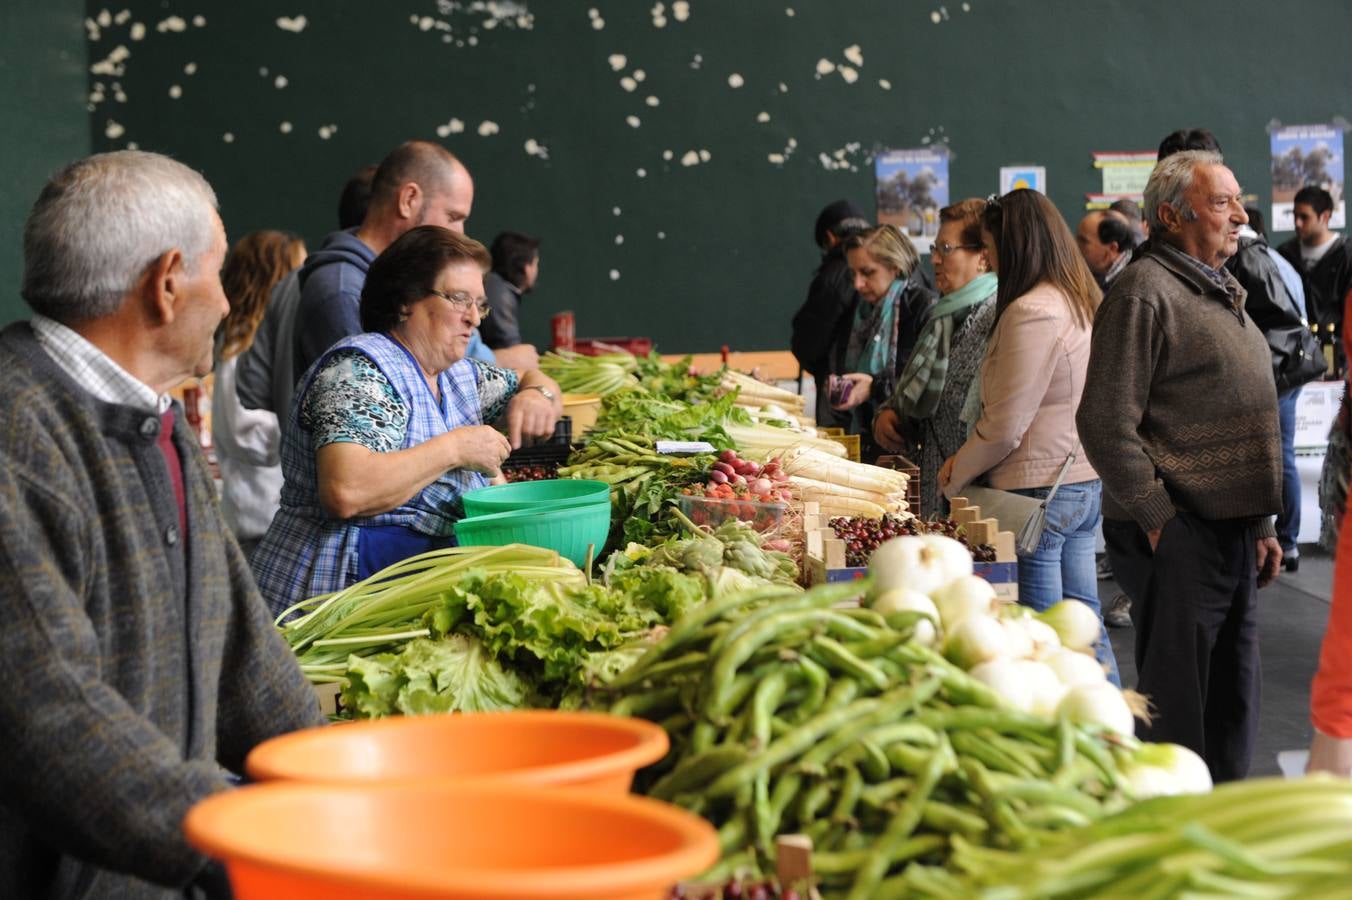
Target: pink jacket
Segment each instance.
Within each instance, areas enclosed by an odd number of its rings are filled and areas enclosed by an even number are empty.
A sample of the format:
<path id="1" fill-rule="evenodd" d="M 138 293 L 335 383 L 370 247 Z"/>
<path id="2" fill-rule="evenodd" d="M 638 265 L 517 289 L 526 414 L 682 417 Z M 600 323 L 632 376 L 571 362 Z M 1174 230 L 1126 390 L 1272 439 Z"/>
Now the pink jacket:
<path id="1" fill-rule="evenodd" d="M 968 439 L 956 454 L 952 477 L 944 493 L 951 498 L 985 474 L 988 486 L 1004 490 L 1050 486 L 1077 439 L 1075 416 L 1083 390 L 1090 349 L 1091 327 L 1077 324 L 1066 296 L 1057 288 L 1044 282 L 1014 301 L 1002 315 L 990 339 L 981 371 L 982 414 Z M 1082 451 L 1063 482 L 1068 484 L 1094 480 L 1098 477 Z"/>

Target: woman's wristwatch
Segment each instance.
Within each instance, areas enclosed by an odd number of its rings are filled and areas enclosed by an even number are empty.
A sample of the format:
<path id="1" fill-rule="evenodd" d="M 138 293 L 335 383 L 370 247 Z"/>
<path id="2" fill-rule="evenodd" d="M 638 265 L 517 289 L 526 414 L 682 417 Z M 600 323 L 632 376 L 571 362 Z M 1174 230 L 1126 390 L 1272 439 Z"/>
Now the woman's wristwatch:
<path id="1" fill-rule="evenodd" d="M 557 399 L 557 395 L 553 391 L 542 385 L 533 385 L 522 388 L 522 390 L 534 390 L 538 391 L 548 400 L 552 402 Z"/>

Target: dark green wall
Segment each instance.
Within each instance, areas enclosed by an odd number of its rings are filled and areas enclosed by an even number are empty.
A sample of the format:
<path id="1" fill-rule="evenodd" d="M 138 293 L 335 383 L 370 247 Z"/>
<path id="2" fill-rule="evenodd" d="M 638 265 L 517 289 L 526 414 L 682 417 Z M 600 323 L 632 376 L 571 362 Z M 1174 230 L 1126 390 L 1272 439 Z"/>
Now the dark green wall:
<path id="1" fill-rule="evenodd" d="M 266 226 L 297 229 L 314 243 L 332 224 L 338 188 L 349 173 L 410 136 L 432 137 L 455 116 L 467 129 L 443 139 L 474 171 L 479 189 L 469 231 L 485 241 L 503 227 L 534 233 L 545 239 L 542 285 L 526 304 L 527 336 L 543 342 L 548 314 L 565 307 L 578 312 L 578 335 L 649 334 L 666 350 L 780 348 L 815 261 L 809 226 L 821 205 L 842 195 L 869 202 L 872 151 L 945 139 L 952 150 L 953 198 L 994 191 L 1000 164 L 1030 161 L 1048 166 L 1050 195 L 1073 221 L 1098 180 L 1090 151 L 1150 149 L 1173 127 L 1204 124 L 1217 132 L 1243 185 L 1262 196 L 1268 191 L 1266 125 L 1350 118 L 1352 7 L 1343 0 L 1203 2 L 1068 0 L 946 0 L 946 20 L 937 1 L 855 0 L 851 3 L 690 0 L 688 22 L 667 1 L 664 27 L 655 26 L 652 2 L 552 0 L 513 4 L 533 16 L 530 29 L 503 22 L 494 27 L 450 0 L 237 2 L 130 0 L 131 19 L 104 29 L 88 55 L 96 63 L 120 43 L 128 47 L 122 104 L 109 94 L 91 119 L 96 149 L 137 145 L 170 153 L 204 170 L 217 187 L 231 235 Z M 864 57 L 857 82 L 815 74 L 818 59 L 845 62 L 845 48 L 858 44 Z M 295 34 L 275 25 L 277 15 L 307 15 L 309 26 Z M 844 148 L 847 167 L 826 169 L 819 158 Z M 618 81 L 637 67 L 647 75 L 631 94 Z M 793 140 L 796 149 L 781 167 L 767 160 Z M 683 154 L 704 149 L 709 161 L 683 167 Z M 182 31 L 156 27 L 174 13 L 186 20 Z M 482 138 L 475 132 L 484 119 L 498 123 L 499 133 Z M 548 160 L 526 154 L 531 138 L 548 149 Z M 609 55 L 627 56 L 624 72 L 611 71 Z M 115 140 L 104 137 L 110 119 L 126 130 Z M 128 40 L 136 21 L 148 27 L 141 41 Z"/>
<path id="2" fill-rule="evenodd" d="M 78 0 L 43 0 L 39 2 L 0 2 L 0 324 L 29 315 L 20 295 L 22 225 L 29 209 L 46 178 L 60 165 L 90 153 L 89 118 L 86 109 L 86 38 L 83 24 L 84 4 Z"/>

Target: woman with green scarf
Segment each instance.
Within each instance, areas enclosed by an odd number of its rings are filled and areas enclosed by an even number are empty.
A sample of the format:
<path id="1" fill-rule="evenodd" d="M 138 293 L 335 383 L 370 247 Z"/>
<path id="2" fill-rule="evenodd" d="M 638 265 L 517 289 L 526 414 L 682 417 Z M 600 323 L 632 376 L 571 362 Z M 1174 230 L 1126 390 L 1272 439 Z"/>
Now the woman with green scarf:
<path id="1" fill-rule="evenodd" d="M 845 375 L 840 376 L 848 386 L 848 394 L 832 406 L 852 413 L 850 433 L 861 435 L 861 456 L 871 462 L 881 451 L 873 442 L 870 427 L 875 411 L 893 394 L 899 372 L 909 359 L 935 297 L 919 278 L 919 255 L 911 241 L 896 227 L 888 223 L 851 237 L 845 244 L 846 258 L 854 277 L 854 288 L 860 297 L 844 357 Z"/>
<path id="2" fill-rule="evenodd" d="M 874 441 L 888 450 L 903 453 L 921 468 L 921 509 L 910 512 L 927 517 L 947 512 L 947 502 L 938 486 L 937 473 L 944 460 L 956 452 L 966 439 L 967 426 L 961 418 L 970 388 L 978 374 L 995 314 L 997 280 L 981 243 L 981 224 L 985 201 L 970 199 L 940 209 L 940 228 L 931 251 L 936 285 L 941 295 L 888 401 L 872 423 Z"/>

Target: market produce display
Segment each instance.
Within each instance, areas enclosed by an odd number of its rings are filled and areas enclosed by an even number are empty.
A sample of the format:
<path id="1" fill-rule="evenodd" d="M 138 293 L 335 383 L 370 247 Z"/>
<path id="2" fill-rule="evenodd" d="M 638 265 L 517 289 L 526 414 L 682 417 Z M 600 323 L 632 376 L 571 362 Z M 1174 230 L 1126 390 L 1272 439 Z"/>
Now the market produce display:
<path id="1" fill-rule="evenodd" d="M 656 544 L 645 545 L 633 543 L 611 555 L 602 570 L 607 583 L 611 583 L 617 574 L 638 566 L 662 566 L 685 572 L 702 574 L 709 579 L 711 596 L 754 585 L 725 573 L 730 570 L 795 589 L 799 567 L 786 552 L 786 542 L 781 539 L 764 538 L 751 525 L 736 518 L 725 519 L 715 527 L 705 527 L 692 522 L 676 509 L 671 515 L 680 527 L 680 531 Z"/>
<path id="2" fill-rule="evenodd" d="M 952 538 L 967 546 L 975 562 L 993 562 L 996 558 L 996 549 L 988 544 L 971 544 L 962 525 L 951 519 L 925 519 L 888 513 L 877 519 L 862 517 L 838 516 L 830 519 L 828 524 L 836 536 L 846 543 L 846 565 L 854 567 L 866 566 L 871 555 L 881 544 L 896 537 L 927 534 L 937 534 Z"/>
<path id="3" fill-rule="evenodd" d="M 932 535 L 899 539 L 879 548 L 870 582 L 825 585 L 797 595 L 768 588 L 714 599 L 673 624 L 662 640 L 609 682 L 593 686 L 589 702 L 662 723 L 672 737 L 672 753 L 643 785 L 648 793 L 698 812 L 718 826 L 725 859 L 709 877 L 715 881 L 741 871 L 768 872 L 775 835 L 802 832 L 818 847 L 812 863 L 826 895 L 868 899 L 897 889 L 910 862 L 945 866 L 960 846 L 1021 848 L 1041 846 L 1066 829 L 1092 823 L 1151 793 L 1207 789 L 1205 767 L 1192 753 L 1173 747 L 1167 760 L 1155 745 L 1142 745 L 1131 736 L 1130 711 L 1125 725 L 1073 698 L 1102 686 L 1120 696 L 1098 667 L 1096 679 L 1067 667 L 1083 684 L 1055 683 L 1036 704 L 1020 704 L 978 669 L 1002 661 L 1042 665 L 1017 654 L 1074 653 L 1096 667 L 1086 648 L 1077 618 L 1062 611 L 1042 621 L 1017 615 L 996 619 L 993 590 L 976 586 L 970 553 L 958 542 Z M 992 623 L 1008 641 L 995 651 L 979 642 L 973 652 L 969 623 Z M 866 588 L 874 608 L 835 608 Z M 1151 770 L 1134 781 L 1133 770 Z"/>
<path id="4" fill-rule="evenodd" d="M 556 350 L 543 353 L 540 358 L 540 370 L 557 382 L 564 392 L 570 393 L 606 395 L 622 389 L 639 387 L 639 380 L 635 374 L 638 369 L 638 362 L 633 355 L 621 352 L 589 356 L 566 350 Z"/>
<path id="5" fill-rule="evenodd" d="M 915 866 L 879 897 L 986 898 L 990 900 L 1022 900 L 1028 898 L 1151 897 L 1197 897 L 1328 898 L 1347 897 L 1352 886 L 1352 781 L 1325 776 L 1295 780 L 1261 779 L 1226 784 L 1207 795 L 1160 797 L 1146 801 L 1085 828 L 1068 831 L 1034 850 L 1012 851 L 981 847 L 956 837 L 949 869 Z"/>
<path id="6" fill-rule="evenodd" d="M 838 454 L 824 452 L 817 446 L 798 445 L 787 449 L 778 455 L 778 460 L 800 499 L 818 503 L 821 515 L 828 517 L 844 516 L 880 519 L 888 513 L 907 514 L 908 504 L 906 499 L 909 477 L 902 472 L 840 458 Z"/>
<path id="7" fill-rule="evenodd" d="M 555 462 L 545 464 L 531 464 L 516 466 L 504 467 L 503 472 L 504 476 L 509 483 L 532 481 L 550 480 L 558 478 L 558 466 Z"/>

